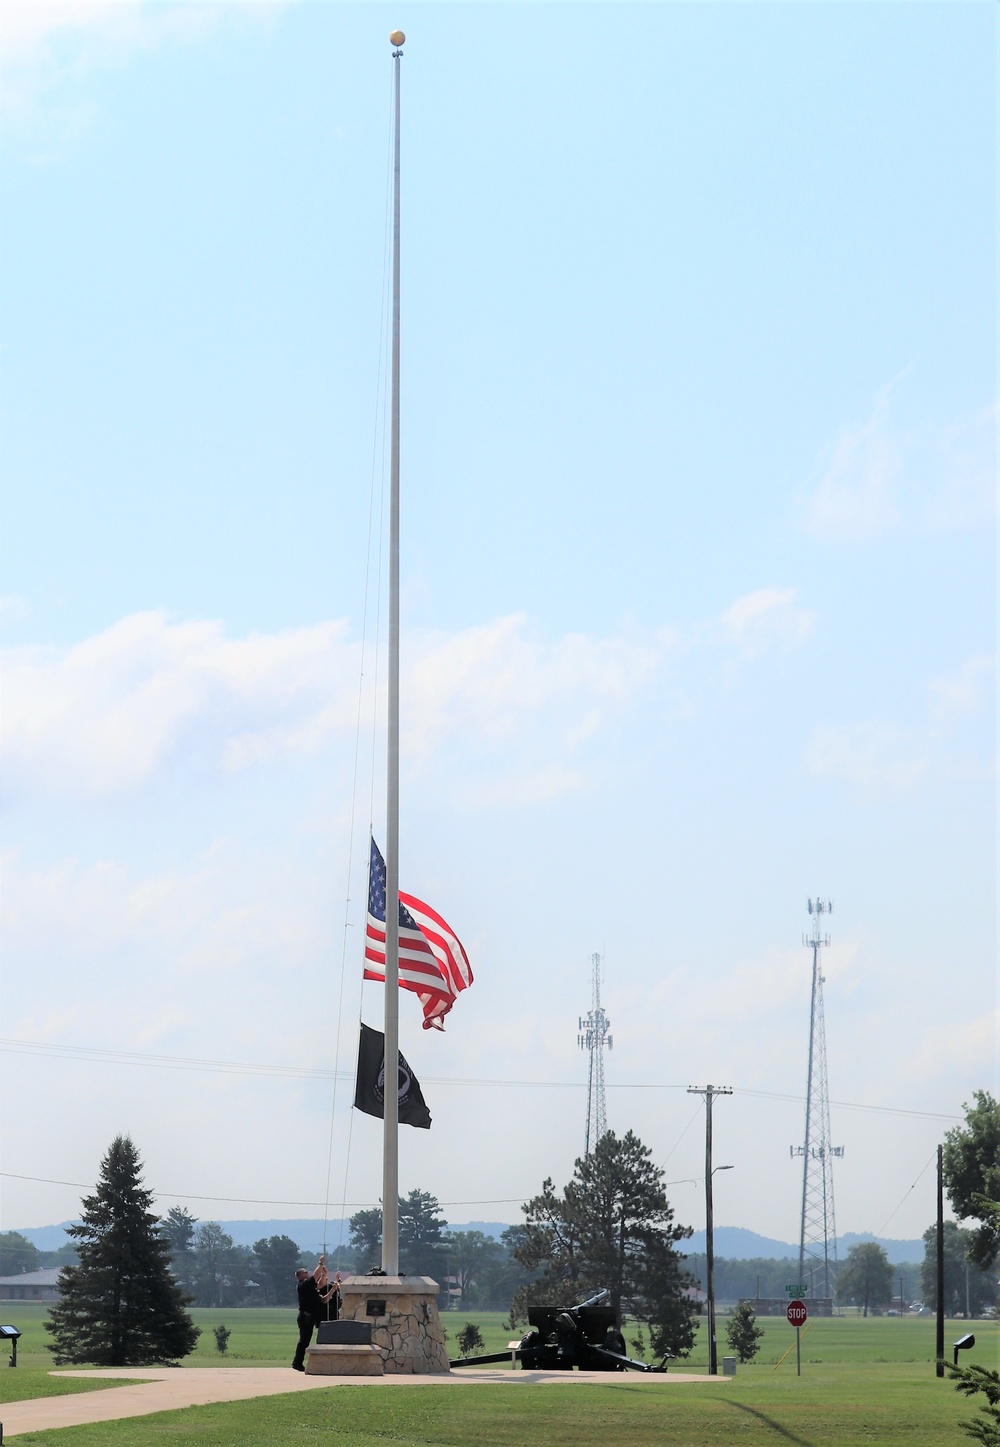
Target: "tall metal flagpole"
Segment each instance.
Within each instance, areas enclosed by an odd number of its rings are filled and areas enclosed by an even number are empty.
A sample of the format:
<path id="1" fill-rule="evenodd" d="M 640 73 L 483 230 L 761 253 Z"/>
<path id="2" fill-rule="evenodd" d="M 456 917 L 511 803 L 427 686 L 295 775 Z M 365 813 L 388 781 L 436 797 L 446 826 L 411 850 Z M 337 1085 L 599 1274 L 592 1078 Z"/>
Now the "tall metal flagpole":
<path id="1" fill-rule="evenodd" d="M 388 1277 L 398 1275 L 398 1047 L 399 891 L 398 859 L 399 845 L 399 523 L 400 477 L 400 62 L 405 35 L 399 30 L 390 34 L 394 63 L 394 134 L 391 404 L 389 596 L 388 752 L 387 765 L 385 1016 L 382 1250 L 382 1269 Z"/>

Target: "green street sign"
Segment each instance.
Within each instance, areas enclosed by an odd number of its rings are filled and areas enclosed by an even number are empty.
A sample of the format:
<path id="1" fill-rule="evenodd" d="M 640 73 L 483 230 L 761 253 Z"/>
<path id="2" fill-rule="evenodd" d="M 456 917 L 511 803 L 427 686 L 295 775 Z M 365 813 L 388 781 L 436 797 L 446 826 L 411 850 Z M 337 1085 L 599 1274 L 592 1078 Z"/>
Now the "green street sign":
<path id="1" fill-rule="evenodd" d="M 808 1289 L 806 1283 L 796 1283 L 792 1284 L 786 1284 L 786 1291 L 790 1298 L 796 1298 L 804 1295 Z"/>

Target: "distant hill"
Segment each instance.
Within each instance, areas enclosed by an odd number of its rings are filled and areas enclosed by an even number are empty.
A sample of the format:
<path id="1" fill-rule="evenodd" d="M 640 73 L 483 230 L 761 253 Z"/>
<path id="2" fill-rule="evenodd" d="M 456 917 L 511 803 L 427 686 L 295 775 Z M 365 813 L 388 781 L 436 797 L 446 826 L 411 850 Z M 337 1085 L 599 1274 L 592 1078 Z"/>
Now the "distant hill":
<path id="1" fill-rule="evenodd" d="M 323 1248 L 324 1224 L 321 1219 L 295 1218 L 259 1220 L 232 1220 L 218 1222 L 237 1245 L 252 1246 L 257 1240 L 274 1235 L 288 1235 L 305 1254 L 319 1253 Z M 57 1250 L 67 1243 L 66 1228 L 75 1223 L 70 1220 L 59 1224 L 36 1228 L 15 1228 L 41 1251 Z M 325 1238 L 329 1252 L 335 1251 L 340 1242 L 346 1244 L 349 1234 L 349 1221 L 338 1219 L 326 1223 Z M 454 1230 L 477 1230 L 498 1239 L 509 1223 L 477 1221 L 463 1224 L 455 1223 L 449 1227 Z"/>
<path id="2" fill-rule="evenodd" d="M 716 1257 L 732 1259 L 798 1259 L 798 1245 L 765 1237 L 744 1228 L 728 1227 L 715 1227 L 713 1235 L 714 1253 Z M 924 1256 L 923 1240 L 903 1240 L 876 1238 L 873 1234 L 847 1232 L 837 1240 L 838 1259 L 845 1260 L 850 1246 L 864 1242 L 877 1241 L 885 1250 L 891 1264 L 922 1261 Z M 691 1238 L 679 1247 L 687 1254 L 699 1254 L 705 1252 L 705 1231 L 694 1232 Z"/>
<path id="3" fill-rule="evenodd" d="M 322 1251 L 325 1224 L 319 1219 L 296 1218 L 259 1220 L 232 1220 L 219 1223 L 237 1245 L 252 1246 L 256 1240 L 273 1235 L 287 1235 L 308 1255 Z M 714 1253 L 718 1258 L 739 1259 L 786 1259 L 798 1261 L 798 1245 L 762 1236 L 743 1227 L 716 1227 L 714 1233 Z M 838 1238 L 837 1255 L 844 1260 L 851 1245 L 877 1240 L 885 1250 L 891 1264 L 923 1261 L 924 1251 L 923 1241 L 876 1238 L 872 1233 L 846 1233 Z M 60 1224 L 37 1228 L 16 1228 L 40 1250 L 57 1250 L 68 1241 L 65 1230 L 73 1222 L 67 1221 Z M 498 1240 L 510 1223 L 482 1221 L 449 1224 L 452 1230 L 477 1230 Z M 327 1250 L 334 1251 L 341 1242 L 346 1245 L 349 1234 L 349 1221 L 339 1219 L 326 1223 Z M 687 1255 L 705 1252 L 705 1231 L 698 1231 L 681 1248 Z"/>

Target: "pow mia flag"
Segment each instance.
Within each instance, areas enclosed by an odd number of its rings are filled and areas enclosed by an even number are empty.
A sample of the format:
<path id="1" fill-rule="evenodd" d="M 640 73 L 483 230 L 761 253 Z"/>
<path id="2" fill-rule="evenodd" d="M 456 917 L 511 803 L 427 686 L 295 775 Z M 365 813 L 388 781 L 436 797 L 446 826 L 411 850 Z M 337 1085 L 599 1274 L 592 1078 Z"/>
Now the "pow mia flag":
<path id="1" fill-rule="evenodd" d="M 354 1107 L 377 1118 L 384 1118 L 385 1056 L 384 1034 L 361 1023 L 361 1028 Z M 425 1103 L 419 1083 L 400 1051 L 398 1057 L 398 1122 L 425 1129 L 431 1126 L 431 1117 Z"/>

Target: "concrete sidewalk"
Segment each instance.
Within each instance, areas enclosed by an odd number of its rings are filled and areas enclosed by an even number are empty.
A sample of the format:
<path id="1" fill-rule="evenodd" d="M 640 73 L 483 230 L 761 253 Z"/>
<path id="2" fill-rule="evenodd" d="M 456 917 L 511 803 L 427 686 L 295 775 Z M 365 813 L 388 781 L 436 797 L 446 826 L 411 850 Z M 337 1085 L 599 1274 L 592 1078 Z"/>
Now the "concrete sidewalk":
<path id="1" fill-rule="evenodd" d="M 394 1375 L 377 1378 L 312 1376 L 295 1372 L 288 1368 L 121 1368 L 51 1373 L 58 1376 L 95 1378 L 123 1383 L 104 1390 L 2 1404 L 0 1412 L 5 1440 L 23 1433 L 140 1416 L 193 1406 L 348 1386 L 376 1389 L 400 1386 L 501 1384 L 518 1385 L 577 1382 L 590 1382 L 608 1386 L 642 1383 L 651 1387 L 724 1381 L 729 1379 L 678 1373 L 651 1376 L 597 1372 L 557 1372 L 462 1370 L 445 1375 L 423 1376 Z"/>

